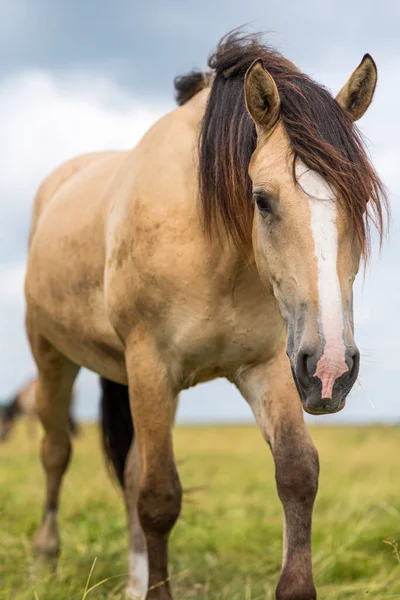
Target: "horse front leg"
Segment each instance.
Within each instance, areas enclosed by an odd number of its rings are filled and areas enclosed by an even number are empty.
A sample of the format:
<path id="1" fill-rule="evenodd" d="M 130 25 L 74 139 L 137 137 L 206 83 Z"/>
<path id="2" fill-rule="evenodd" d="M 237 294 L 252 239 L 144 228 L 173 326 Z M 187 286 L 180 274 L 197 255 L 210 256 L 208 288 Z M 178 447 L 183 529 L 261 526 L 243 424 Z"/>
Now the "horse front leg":
<path id="1" fill-rule="evenodd" d="M 126 498 L 131 532 L 131 549 L 139 548 L 141 560 L 148 560 L 141 570 L 148 582 L 147 600 L 171 600 L 168 572 L 168 541 L 170 532 L 180 513 L 182 492 L 173 454 L 172 437 L 172 425 L 176 408 L 176 395 L 173 390 L 167 368 L 163 363 L 150 336 L 142 335 L 140 339 L 132 341 L 127 347 L 126 359 L 128 374 L 130 402 L 135 431 L 135 444 L 130 454 L 125 475 L 132 497 Z M 136 552 L 131 561 L 128 597 L 142 600 L 143 596 L 136 589 L 138 557 Z"/>
<path id="2" fill-rule="evenodd" d="M 263 436 L 269 443 L 274 457 L 276 482 L 278 494 L 283 506 L 284 518 L 283 560 L 281 573 L 276 592 L 276 600 L 316 600 L 316 593 L 312 573 L 311 546 L 311 535 L 312 513 L 318 486 L 319 465 L 317 452 L 305 426 L 301 404 L 290 370 L 287 358 L 283 353 L 267 364 L 242 370 L 238 375 L 236 382 L 240 390 L 251 406 Z"/>
<path id="3" fill-rule="evenodd" d="M 139 600 L 146 597 L 149 577 L 148 572 L 148 558 L 146 540 L 140 523 L 137 505 L 140 488 L 141 471 L 139 450 L 137 441 L 134 439 L 127 457 L 124 473 L 124 494 L 129 526 L 129 565 L 128 584 L 126 592 L 127 600 Z M 173 408 L 172 418 L 174 423 L 178 399 L 176 398 Z"/>

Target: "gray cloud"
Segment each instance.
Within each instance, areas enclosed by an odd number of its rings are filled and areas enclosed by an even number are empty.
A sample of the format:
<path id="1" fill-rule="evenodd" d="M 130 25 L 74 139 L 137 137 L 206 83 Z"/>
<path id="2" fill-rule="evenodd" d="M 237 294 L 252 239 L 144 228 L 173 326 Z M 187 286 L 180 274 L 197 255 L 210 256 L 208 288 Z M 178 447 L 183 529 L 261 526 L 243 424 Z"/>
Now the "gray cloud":
<path id="1" fill-rule="evenodd" d="M 195 2 L 191 0 L 140 2 L 136 0 L 122 0 L 114 3 L 90 0 L 83 2 L 72 0 L 67 3 L 58 3 L 51 0 L 37 0 L 33 3 L 28 0 L 1 1 L 0 8 L 3 15 L 0 28 L 0 73 L 4 75 L 15 69 L 38 68 L 54 71 L 79 68 L 106 74 L 138 95 L 158 94 L 171 95 L 173 76 L 196 66 L 204 66 L 207 57 L 219 38 L 232 28 L 248 23 L 256 30 L 269 30 L 271 41 L 305 70 L 312 70 L 320 65 L 339 70 L 351 65 L 368 51 L 382 61 L 391 58 L 398 47 L 399 4 L 394 1 L 384 3 L 384 9 L 380 10 L 372 3 L 339 0 L 320 2 L 309 0 L 296 3 L 286 0 L 276 3 L 260 0 L 241 2 L 229 0 Z"/>

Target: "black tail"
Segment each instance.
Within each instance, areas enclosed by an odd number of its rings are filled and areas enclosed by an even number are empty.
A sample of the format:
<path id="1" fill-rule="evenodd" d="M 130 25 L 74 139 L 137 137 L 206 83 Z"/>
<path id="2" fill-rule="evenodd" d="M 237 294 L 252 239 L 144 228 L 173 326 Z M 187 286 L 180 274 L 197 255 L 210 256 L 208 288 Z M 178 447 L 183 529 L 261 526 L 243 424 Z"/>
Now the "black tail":
<path id="1" fill-rule="evenodd" d="M 119 481 L 122 487 L 124 487 L 124 470 L 126 459 L 128 453 L 134 437 L 134 430 L 130 411 L 129 400 L 128 387 L 124 385 L 120 384 L 101 378 L 102 397 L 101 400 L 101 423 L 103 448 L 106 456 L 112 465 Z"/>
<path id="2" fill-rule="evenodd" d="M 197 93 L 210 85 L 210 81 L 211 73 L 205 73 L 194 70 L 185 75 L 176 77 L 174 81 L 174 85 L 176 92 L 176 101 L 179 106 L 181 106 L 190 100 Z"/>
<path id="3" fill-rule="evenodd" d="M 70 413 L 68 420 L 69 431 L 70 433 L 73 437 L 77 437 L 81 434 L 81 430 L 80 426 L 73 415 Z"/>

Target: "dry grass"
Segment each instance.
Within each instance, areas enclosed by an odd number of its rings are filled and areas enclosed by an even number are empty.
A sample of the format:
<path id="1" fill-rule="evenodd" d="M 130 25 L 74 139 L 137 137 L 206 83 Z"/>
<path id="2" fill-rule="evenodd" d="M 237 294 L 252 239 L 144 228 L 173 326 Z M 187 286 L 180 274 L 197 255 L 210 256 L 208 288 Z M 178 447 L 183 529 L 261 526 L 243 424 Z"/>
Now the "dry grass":
<path id="1" fill-rule="evenodd" d="M 176 599 L 183 600 L 273 600 L 280 567 L 281 541 L 281 509 L 275 490 L 272 461 L 268 449 L 254 427 L 183 427 L 176 430 L 176 449 L 183 486 L 193 491 L 187 494 L 182 516 L 172 535 L 171 546 L 171 576 Z M 81 600 L 121 598 L 126 574 L 126 536 L 125 519 L 119 491 L 109 480 L 102 463 L 96 427 L 88 426 L 76 444 L 74 459 L 65 482 L 60 519 L 63 547 L 57 576 L 39 574 L 33 575 L 34 565 L 31 544 L 40 517 L 43 492 L 43 476 L 37 454 L 38 440 L 25 441 L 25 430 L 22 423 L 13 440 L 0 448 L 0 599 L 15 600 Z M 398 461 L 400 442 L 400 431 L 397 427 L 335 428 L 312 428 L 312 434 L 320 453 L 322 473 L 314 520 L 314 572 L 320 600 L 355 600 L 400 598 L 400 481 Z"/>

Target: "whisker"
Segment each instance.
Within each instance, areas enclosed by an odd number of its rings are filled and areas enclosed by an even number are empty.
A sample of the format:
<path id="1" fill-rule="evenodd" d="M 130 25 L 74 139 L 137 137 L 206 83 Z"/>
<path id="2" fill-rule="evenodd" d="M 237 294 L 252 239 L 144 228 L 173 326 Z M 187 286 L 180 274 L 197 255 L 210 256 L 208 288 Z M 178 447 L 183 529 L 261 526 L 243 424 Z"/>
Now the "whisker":
<path id="1" fill-rule="evenodd" d="M 357 378 L 357 382 L 360 388 L 365 395 L 372 408 L 375 409 L 375 407 L 371 399 L 367 393 L 366 392 L 362 385 L 360 380 L 358 379 Z"/>

